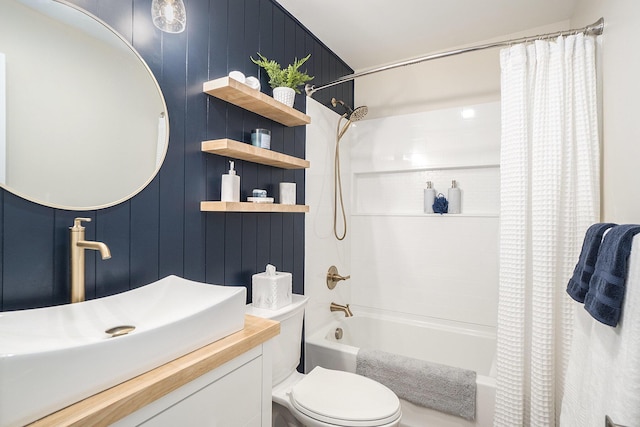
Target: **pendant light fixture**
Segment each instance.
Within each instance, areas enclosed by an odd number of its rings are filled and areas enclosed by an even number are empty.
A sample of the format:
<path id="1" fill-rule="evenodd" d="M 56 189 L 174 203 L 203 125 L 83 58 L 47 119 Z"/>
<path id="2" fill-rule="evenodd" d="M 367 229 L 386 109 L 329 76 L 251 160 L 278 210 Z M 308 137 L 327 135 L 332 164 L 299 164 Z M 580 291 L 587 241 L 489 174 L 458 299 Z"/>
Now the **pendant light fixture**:
<path id="1" fill-rule="evenodd" d="M 152 19 L 155 26 L 162 31 L 170 33 L 179 33 L 183 32 L 186 26 L 186 9 L 183 0 L 153 0 L 151 7 Z"/>

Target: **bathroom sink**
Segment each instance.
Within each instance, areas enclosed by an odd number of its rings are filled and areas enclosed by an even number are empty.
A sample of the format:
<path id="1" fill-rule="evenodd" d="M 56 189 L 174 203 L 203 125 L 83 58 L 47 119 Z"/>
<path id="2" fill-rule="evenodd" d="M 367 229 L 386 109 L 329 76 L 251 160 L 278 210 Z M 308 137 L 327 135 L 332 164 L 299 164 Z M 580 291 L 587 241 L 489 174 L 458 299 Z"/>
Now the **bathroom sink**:
<path id="1" fill-rule="evenodd" d="M 244 318 L 246 289 L 242 287 L 227 287 L 190 281 L 174 276 L 168 276 L 154 283 L 116 295 L 84 302 L 45 308 L 0 313 L 0 427 L 23 425 L 152 369 L 242 329 L 244 325 Z"/>

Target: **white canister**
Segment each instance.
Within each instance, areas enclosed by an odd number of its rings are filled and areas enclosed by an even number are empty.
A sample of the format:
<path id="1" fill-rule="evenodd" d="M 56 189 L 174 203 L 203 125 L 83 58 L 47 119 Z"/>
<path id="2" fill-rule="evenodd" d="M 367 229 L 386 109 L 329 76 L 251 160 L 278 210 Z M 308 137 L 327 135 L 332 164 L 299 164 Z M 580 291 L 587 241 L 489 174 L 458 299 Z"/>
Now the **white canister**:
<path id="1" fill-rule="evenodd" d="M 296 205 L 296 183 L 290 182 L 282 182 L 279 184 L 280 204 L 292 205 Z"/>

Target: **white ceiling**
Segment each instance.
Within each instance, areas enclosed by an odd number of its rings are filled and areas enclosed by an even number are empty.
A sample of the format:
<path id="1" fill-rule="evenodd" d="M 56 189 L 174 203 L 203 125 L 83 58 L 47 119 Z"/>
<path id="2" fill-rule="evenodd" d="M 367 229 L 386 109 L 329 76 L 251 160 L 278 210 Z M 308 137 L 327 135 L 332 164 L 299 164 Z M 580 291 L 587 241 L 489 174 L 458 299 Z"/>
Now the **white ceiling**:
<path id="1" fill-rule="evenodd" d="M 358 71 L 448 49 L 452 47 L 475 43 L 485 40 L 569 19 L 578 0 L 351 0 L 276 0 L 351 67 Z"/>

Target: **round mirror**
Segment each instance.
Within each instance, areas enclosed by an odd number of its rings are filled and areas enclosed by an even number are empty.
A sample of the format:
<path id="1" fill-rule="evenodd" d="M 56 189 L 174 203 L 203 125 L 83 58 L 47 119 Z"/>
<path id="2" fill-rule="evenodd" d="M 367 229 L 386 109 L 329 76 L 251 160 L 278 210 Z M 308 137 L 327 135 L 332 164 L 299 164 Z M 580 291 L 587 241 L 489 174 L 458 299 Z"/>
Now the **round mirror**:
<path id="1" fill-rule="evenodd" d="M 74 210 L 89 210 L 108 207 L 128 199 L 143 189 L 158 172 L 166 153 L 168 142 L 168 117 L 164 100 L 157 82 L 147 65 L 130 44 L 103 22 L 70 4 L 52 0 L 3 0 L 0 9 L 0 185 L 19 196 L 50 207 Z"/>

